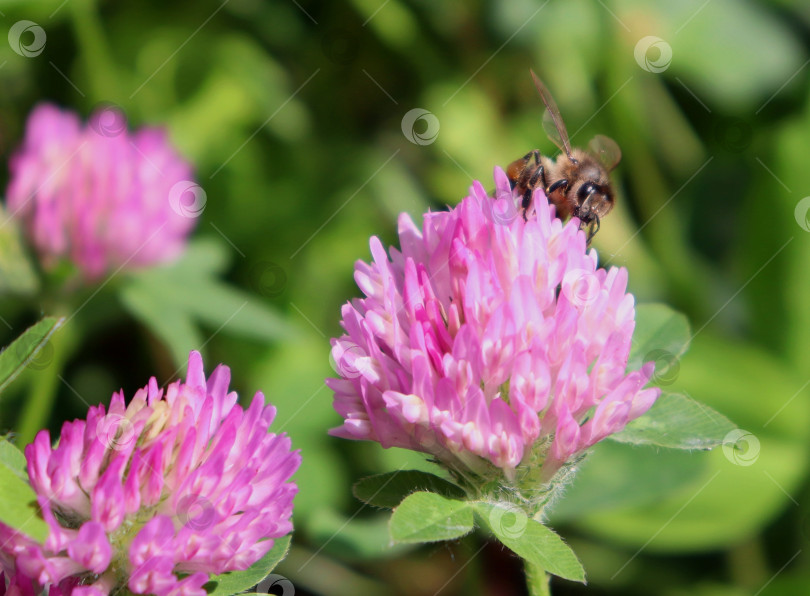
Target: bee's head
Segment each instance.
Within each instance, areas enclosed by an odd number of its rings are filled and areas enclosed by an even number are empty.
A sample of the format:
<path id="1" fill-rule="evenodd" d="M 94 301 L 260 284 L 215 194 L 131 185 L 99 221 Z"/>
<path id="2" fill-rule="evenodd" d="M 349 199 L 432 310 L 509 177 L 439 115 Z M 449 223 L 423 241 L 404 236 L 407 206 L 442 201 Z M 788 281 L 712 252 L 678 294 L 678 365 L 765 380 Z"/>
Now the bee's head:
<path id="1" fill-rule="evenodd" d="M 609 185 L 605 185 L 590 181 L 585 181 L 576 190 L 576 198 L 577 206 L 575 214 L 583 223 L 589 224 L 595 220 L 599 220 L 609 213 L 614 204 L 614 199 L 612 191 Z"/>

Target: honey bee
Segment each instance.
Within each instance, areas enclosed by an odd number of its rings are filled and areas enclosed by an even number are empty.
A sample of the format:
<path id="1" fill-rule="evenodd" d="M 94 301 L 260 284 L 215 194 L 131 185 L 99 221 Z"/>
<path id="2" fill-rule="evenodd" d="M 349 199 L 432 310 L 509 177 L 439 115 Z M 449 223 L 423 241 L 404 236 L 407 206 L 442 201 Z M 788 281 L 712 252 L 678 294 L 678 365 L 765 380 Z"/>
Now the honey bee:
<path id="1" fill-rule="evenodd" d="M 506 172 L 512 187 L 522 198 L 522 210 L 526 219 L 534 189 L 541 187 L 551 203 L 555 205 L 557 215 L 562 219 L 572 216 L 579 218 L 581 228 L 587 227 L 589 243 L 599 229 L 601 219 L 605 217 L 614 206 L 615 196 L 608 174 L 621 160 L 621 152 L 614 140 L 602 135 L 596 135 L 589 144 L 587 151 L 571 147 L 567 131 L 556 104 L 548 90 L 534 72 L 530 71 L 546 110 L 544 115 L 543 126 L 548 136 L 563 153 L 554 160 L 534 150 L 509 165 Z"/>

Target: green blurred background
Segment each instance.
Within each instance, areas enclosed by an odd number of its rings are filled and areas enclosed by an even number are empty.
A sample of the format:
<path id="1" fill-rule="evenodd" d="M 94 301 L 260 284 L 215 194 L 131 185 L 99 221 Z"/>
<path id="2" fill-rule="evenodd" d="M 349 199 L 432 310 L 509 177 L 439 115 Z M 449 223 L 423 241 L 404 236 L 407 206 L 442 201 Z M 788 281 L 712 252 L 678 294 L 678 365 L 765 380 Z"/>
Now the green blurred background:
<path id="1" fill-rule="evenodd" d="M 427 549 L 389 548 L 384 514 L 363 508 L 351 495 L 351 483 L 362 475 L 425 463 L 411 454 L 332 439 L 324 431 L 339 424 L 323 377 L 330 376 L 329 338 L 339 334 L 340 305 L 359 293 L 351 278 L 355 260 L 367 259 L 370 234 L 394 243 L 396 217 L 456 204 L 475 178 L 490 186 L 493 166 L 505 166 L 531 149 L 553 150 L 541 129 L 542 106 L 527 71 L 532 67 L 552 90 L 576 147 L 598 132 L 616 139 L 625 157 L 614 175 L 620 200 L 593 243 L 603 264 L 629 267 L 631 288 L 640 302 L 663 301 L 688 314 L 694 335 L 690 350 L 661 383 L 711 405 L 751 434 L 746 453 L 666 453 L 606 444 L 598 447 L 551 521 L 579 554 L 589 574 L 588 587 L 555 581 L 554 594 L 705 596 L 810 594 L 810 533 L 808 477 L 810 338 L 810 206 L 799 201 L 810 194 L 810 4 L 795 0 L 567 1 L 281 0 L 130 2 L 79 0 L 0 0 L 4 31 L 23 18 L 37 23 L 48 35 L 43 53 L 26 58 L 0 43 L 0 149 L 4 163 L 22 137 L 26 115 L 35 103 L 48 99 L 87 115 L 103 100 L 121 106 L 133 126 L 164 124 L 197 171 L 208 200 L 194 237 L 211 251 L 197 259 L 243 291 L 252 309 L 279 314 L 280 324 L 251 332 L 250 320 L 233 330 L 228 323 L 240 301 L 215 301 L 220 316 L 197 316 L 199 326 L 177 325 L 174 346 L 143 326 L 113 282 L 88 307 L 104 324 L 85 314 L 63 367 L 49 424 L 54 429 L 122 387 L 129 396 L 153 374 L 166 383 L 176 370 L 177 352 L 202 347 L 209 370 L 219 361 L 229 364 L 242 397 L 261 389 L 279 409 L 275 430 L 286 430 L 302 453 L 293 552 L 277 571 L 292 579 L 298 594 L 350 595 L 523 594 L 518 560 L 479 535 Z M 49 308 L 48 303 L 29 297 L 4 298 L 4 344 Z M 402 118 L 415 107 L 435 115 L 439 135 L 425 144 L 412 143 L 403 131 Z M 4 430 L 15 429 L 38 369 L 28 374 L 5 399 L 0 421 Z M 415 134 L 426 133 L 424 118 L 415 124 Z"/>

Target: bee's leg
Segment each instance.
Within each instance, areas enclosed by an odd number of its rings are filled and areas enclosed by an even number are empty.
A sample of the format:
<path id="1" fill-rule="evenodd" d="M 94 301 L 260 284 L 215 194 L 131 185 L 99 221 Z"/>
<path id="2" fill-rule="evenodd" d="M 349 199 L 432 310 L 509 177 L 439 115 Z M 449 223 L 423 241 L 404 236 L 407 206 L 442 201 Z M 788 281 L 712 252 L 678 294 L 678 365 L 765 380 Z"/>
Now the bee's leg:
<path id="1" fill-rule="evenodd" d="M 594 215 L 594 219 L 588 224 L 588 229 L 587 244 L 589 244 L 600 228 L 600 221 L 599 217 L 595 216 Z"/>
<path id="2" fill-rule="evenodd" d="M 530 207 L 534 189 L 536 186 L 536 179 L 543 176 L 543 166 L 539 165 L 536 173 L 530 178 L 529 182 L 526 186 L 526 190 L 524 192 L 522 200 L 522 207 L 524 211 L 524 219 L 526 212 Z"/>
<path id="3" fill-rule="evenodd" d="M 561 212 L 561 208 L 564 204 L 565 196 L 565 192 L 569 184 L 568 179 L 561 179 L 548 186 L 544 185 L 544 189 L 549 202 L 555 206 L 556 216 L 561 219 L 567 218 L 567 212 Z M 560 200 L 559 196 L 555 201 L 554 193 L 562 188 L 563 197 Z"/>
<path id="4" fill-rule="evenodd" d="M 533 155 L 538 150 L 534 150 L 529 152 L 525 155 L 519 160 L 523 162 L 520 173 L 515 177 L 509 179 L 510 187 L 513 191 L 515 187 L 520 185 L 520 183 L 525 181 L 528 170 L 532 167 L 529 162 Z"/>
<path id="5" fill-rule="evenodd" d="M 531 204 L 532 195 L 539 179 L 545 180 L 544 168 L 540 160 L 540 154 L 538 150 L 532 150 L 526 157 L 531 157 L 531 162 L 528 163 L 524 171 L 524 176 L 528 176 L 528 181 L 524 185 L 526 189 L 523 194 L 522 205 L 525 221 L 526 217 L 526 213 Z"/>

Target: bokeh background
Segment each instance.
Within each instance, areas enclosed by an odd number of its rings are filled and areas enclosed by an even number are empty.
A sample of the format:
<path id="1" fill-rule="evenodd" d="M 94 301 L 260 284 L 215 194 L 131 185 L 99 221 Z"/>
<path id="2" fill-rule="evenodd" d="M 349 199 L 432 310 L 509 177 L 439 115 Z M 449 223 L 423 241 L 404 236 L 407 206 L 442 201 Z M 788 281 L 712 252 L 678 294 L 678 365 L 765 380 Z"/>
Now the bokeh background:
<path id="1" fill-rule="evenodd" d="M 103 101 L 119 106 L 132 125 L 165 124 L 182 153 L 193 162 L 207 201 L 195 235 L 195 266 L 229 283 L 229 292 L 203 291 L 162 317 L 133 306 L 125 280 L 111 280 L 86 303 L 63 344 L 47 350 L 3 398 L 0 425 L 24 443 L 40 419 L 54 429 L 122 387 L 129 396 L 154 373 L 162 384 L 178 376 L 178 354 L 202 348 L 209 369 L 220 360 L 231 365 L 241 396 L 262 389 L 279 410 L 275 429 L 288 432 L 302 453 L 292 553 L 277 571 L 293 581 L 297 595 L 523 594 L 518 560 L 477 534 L 448 545 L 420 548 L 389 547 L 385 514 L 362 507 L 351 495 L 351 484 L 361 476 L 402 467 L 428 467 L 417 455 L 329 438 L 324 431 L 339 424 L 323 379 L 331 374 L 328 339 L 339 334 L 339 306 L 358 293 L 352 277 L 354 261 L 367 258 L 370 234 L 394 243 L 397 213 L 419 214 L 459 202 L 474 178 L 491 185 L 491 173 L 534 148 L 554 152 L 541 127 L 542 105 L 528 75 L 532 67 L 552 90 L 576 146 L 600 132 L 617 140 L 625 157 L 614 175 L 619 202 L 593 243 L 603 264 L 627 266 L 638 302 L 665 302 L 689 316 L 693 337 L 688 355 L 669 364 L 659 382 L 715 407 L 748 433 L 743 451 L 683 454 L 605 444 L 597 447 L 565 501 L 551 514 L 551 523 L 575 549 L 589 573 L 588 587 L 555 581 L 554 594 L 705 596 L 810 594 L 810 517 L 808 483 L 810 372 L 810 176 L 810 4 L 796 0 L 753 1 L 737 0 L 588 0 L 432 2 L 424 0 L 212 0 L 124 3 L 90 0 L 0 0 L 3 35 L 21 20 L 30 20 L 47 35 L 43 45 L 24 55 L 36 40 L 31 30 L 0 44 L 0 158 L 5 164 L 22 137 L 27 112 L 46 99 L 88 115 Z M 5 294 L 1 299 L 4 344 L 53 307 L 55 296 Z"/>

